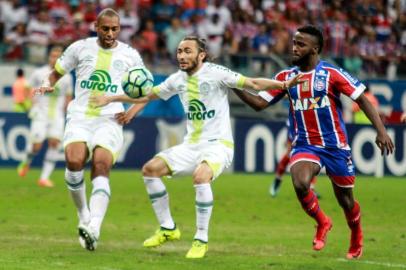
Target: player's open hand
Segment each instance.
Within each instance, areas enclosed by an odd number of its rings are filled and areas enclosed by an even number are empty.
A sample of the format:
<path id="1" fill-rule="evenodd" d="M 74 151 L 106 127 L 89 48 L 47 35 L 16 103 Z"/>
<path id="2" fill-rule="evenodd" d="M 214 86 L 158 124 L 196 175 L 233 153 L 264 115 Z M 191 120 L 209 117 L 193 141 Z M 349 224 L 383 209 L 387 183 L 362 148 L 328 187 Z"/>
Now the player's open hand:
<path id="1" fill-rule="evenodd" d="M 124 125 L 130 123 L 134 116 L 128 111 L 126 112 L 122 112 L 115 114 L 115 118 L 119 124 Z"/>
<path id="2" fill-rule="evenodd" d="M 402 114 L 401 119 L 401 123 L 406 123 L 406 112 Z"/>
<path id="3" fill-rule="evenodd" d="M 302 80 L 303 74 L 301 73 L 292 78 L 286 81 L 285 82 L 286 87 L 285 88 L 286 90 L 290 88 L 295 86 L 304 82 L 304 80 Z"/>
<path id="4" fill-rule="evenodd" d="M 383 134 L 378 134 L 375 141 L 376 145 L 380 148 L 381 152 L 381 155 L 387 154 L 392 154 L 395 148 L 393 142 L 387 133 L 386 132 Z"/>
<path id="5" fill-rule="evenodd" d="M 52 93 L 54 91 L 54 87 L 48 86 L 41 86 L 37 88 L 34 88 L 34 95 L 44 95 L 46 93 Z"/>
<path id="6" fill-rule="evenodd" d="M 110 103 L 108 96 L 98 96 L 94 95 L 96 96 L 90 96 L 89 99 L 89 104 L 93 107 L 101 107 L 106 105 Z"/>

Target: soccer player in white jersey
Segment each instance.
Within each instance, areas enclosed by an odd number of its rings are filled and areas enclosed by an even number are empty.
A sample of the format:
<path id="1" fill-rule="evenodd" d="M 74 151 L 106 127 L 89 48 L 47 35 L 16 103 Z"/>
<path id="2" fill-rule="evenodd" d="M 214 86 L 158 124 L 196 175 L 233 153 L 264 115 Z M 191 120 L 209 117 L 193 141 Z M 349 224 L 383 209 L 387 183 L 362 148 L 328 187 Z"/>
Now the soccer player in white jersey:
<path id="1" fill-rule="evenodd" d="M 180 70 L 170 76 L 162 83 L 154 88 L 148 96 L 136 100 L 125 96 L 103 97 L 96 97 L 91 100 L 95 106 L 102 106 L 113 101 L 117 101 L 137 103 L 145 103 L 150 100 L 160 98 L 166 100 L 178 93 L 187 116 L 187 133 L 182 144 L 170 148 L 159 153 L 144 165 L 142 170 L 144 182 L 160 227 L 154 235 L 144 241 L 144 247 L 156 247 L 167 241 L 180 239 L 180 232 L 173 219 L 170 211 L 168 194 L 161 178 L 180 173 L 192 173 L 196 195 L 195 199 L 196 215 L 196 232 L 191 249 L 186 253 L 186 258 L 203 258 L 208 249 L 208 236 L 209 222 L 213 206 L 213 195 L 210 183 L 221 174 L 224 169 L 231 164 L 233 157 L 233 149 L 234 145 L 231 129 L 228 98 L 228 93 L 231 88 L 260 90 L 280 87 L 285 88 L 297 84 L 300 80 L 300 75 L 288 81 L 280 82 L 273 80 L 247 78 L 222 66 L 207 62 L 207 50 L 205 41 L 196 37 L 185 37 L 180 43 L 177 49 L 177 58 Z M 127 123 L 140 109 L 133 107 L 122 120 Z"/>
<path id="2" fill-rule="evenodd" d="M 72 77 L 67 74 L 59 79 L 55 86 L 55 91 L 42 96 L 36 95 L 33 99 L 34 104 L 30 111 L 29 116 L 31 120 L 30 136 L 27 149 L 26 155 L 17 168 L 19 176 L 24 177 L 28 172 L 31 162 L 35 156 L 41 149 L 45 140 L 48 140 L 48 148 L 46 152 L 40 177 L 37 184 L 43 187 L 53 187 L 54 185 L 50 178 L 55 166 L 58 156 L 60 143 L 62 139 L 65 122 L 65 108 L 72 98 Z M 42 78 L 48 74 L 54 66 L 63 51 L 63 47 L 53 47 L 50 51 L 48 59 L 48 64 L 35 70 L 30 77 L 29 82 L 30 88 L 38 88 L 41 84 Z"/>
<path id="3" fill-rule="evenodd" d="M 75 97 L 69 105 L 67 115 L 67 122 L 64 135 L 64 141 L 66 165 L 65 179 L 78 213 L 79 221 L 79 240 L 82 246 L 91 251 L 96 249 L 102 222 L 106 213 L 111 194 L 109 180 L 109 173 L 122 147 L 123 139 L 122 127 L 114 117 L 120 115 L 125 111 L 122 103 L 113 103 L 101 108 L 95 108 L 89 105 L 89 97 L 99 95 L 111 96 L 124 94 L 121 85 L 121 79 L 123 75 L 131 66 L 144 66 L 142 59 L 137 51 L 116 39 L 120 31 L 120 19 L 118 13 L 112 9 L 108 8 L 100 12 L 95 23 L 95 29 L 97 33 L 97 37 L 80 40 L 70 45 L 56 63 L 55 68 L 47 79 L 37 91 L 41 93 L 51 91 L 56 80 L 64 74 L 74 69 L 76 73 Z M 84 168 L 89 157 L 91 161 L 91 176 L 93 188 L 88 205 L 84 182 Z"/>

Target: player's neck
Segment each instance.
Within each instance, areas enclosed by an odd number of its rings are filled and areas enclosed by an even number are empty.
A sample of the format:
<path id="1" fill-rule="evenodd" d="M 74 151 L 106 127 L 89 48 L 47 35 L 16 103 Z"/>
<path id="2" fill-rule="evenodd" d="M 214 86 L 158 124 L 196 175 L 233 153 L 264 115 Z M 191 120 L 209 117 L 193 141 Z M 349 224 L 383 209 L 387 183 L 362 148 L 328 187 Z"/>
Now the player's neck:
<path id="1" fill-rule="evenodd" d="M 194 70 L 186 71 L 186 72 L 188 76 L 192 76 L 196 73 L 202 68 L 203 64 L 202 62 L 201 64 L 200 64 L 193 69 Z"/>
<path id="2" fill-rule="evenodd" d="M 116 41 L 115 40 L 114 44 L 110 47 L 103 46 L 103 45 L 98 38 L 97 43 L 101 48 L 106 50 L 116 48 L 118 46 L 118 42 Z"/>
<path id="3" fill-rule="evenodd" d="M 299 66 L 300 71 L 304 72 L 308 72 L 315 69 L 320 60 L 319 61 L 319 57 L 313 57 L 315 58 L 310 58 L 308 63 L 303 63 L 303 64 Z"/>

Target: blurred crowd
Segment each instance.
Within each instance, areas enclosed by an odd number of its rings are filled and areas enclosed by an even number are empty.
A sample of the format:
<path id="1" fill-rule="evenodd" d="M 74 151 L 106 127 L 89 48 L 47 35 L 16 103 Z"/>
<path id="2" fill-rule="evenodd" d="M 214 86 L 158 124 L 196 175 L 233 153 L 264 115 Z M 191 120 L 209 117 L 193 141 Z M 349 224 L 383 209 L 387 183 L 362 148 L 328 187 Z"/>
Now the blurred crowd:
<path id="1" fill-rule="evenodd" d="M 9 0 L 0 2 L 1 50 L 3 60 L 12 61 L 27 61 L 35 64 L 45 62 L 47 51 L 51 45 L 56 44 L 66 46 L 78 39 L 95 35 L 93 24 L 99 11 L 106 7 L 112 7 L 120 13 L 122 28 L 119 39 L 130 44 L 139 50 L 145 61 L 151 65 L 161 65 L 163 61 L 174 62 L 177 44 L 185 35 L 196 34 L 207 39 L 211 57 L 235 69 L 243 69 L 265 74 L 289 64 L 290 40 L 297 27 L 309 23 L 315 24 L 324 30 L 326 42 L 323 55 L 357 76 L 363 75 L 384 77 L 391 79 L 406 75 L 406 0 L 250 0 L 86 0 L 82 1 L 74 0 L 67 1 L 55 0 Z"/>

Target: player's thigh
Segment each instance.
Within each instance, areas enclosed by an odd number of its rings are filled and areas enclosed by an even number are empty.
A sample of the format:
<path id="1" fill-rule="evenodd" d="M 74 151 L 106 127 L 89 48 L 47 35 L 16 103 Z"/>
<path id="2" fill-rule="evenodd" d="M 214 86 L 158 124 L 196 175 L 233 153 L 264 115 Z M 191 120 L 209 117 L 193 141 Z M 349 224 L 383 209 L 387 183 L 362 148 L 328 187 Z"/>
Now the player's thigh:
<path id="1" fill-rule="evenodd" d="M 339 149 L 334 150 L 330 152 L 328 158 L 325 159 L 324 163 L 326 168 L 326 172 L 329 177 L 333 182 L 333 183 L 339 187 L 346 188 L 353 188 L 355 181 L 355 170 L 352 159 L 351 155 L 351 151 L 347 150 Z"/>
<path id="2" fill-rule="evenodd" d="M 93 128 L 92 135 L 89 143 L 89 147 L 92 152 L 96 147 L 100 147 L 110 152 L 113 158 L 113 163 L 115 162 L 122 148 L 123 144 L 123 127 L 117 123 L 117 121 L 113 118 L 101 118 L 96 120 Z"/>
<path id="3" fill-rule="evenodd" d="M 42 119 L 34 119 L 31 121 L 30 132 L 30 139 L 31 143 L 42 143 L 46 138 L 46 134 L 48 122 L 46 120 Z"/>
<path id="4" fill-rule="evenodd" d="M 296 147 L 292 149 L 290 157 L 290 170 L 293 182 L 296 188 L 302 185 L 306 186 L 310 184 L 311 179 L 318 174 L 320 170 L 323 165 L 318 152 L 308 147 Z"/>
<path id="5" fill-rule="evenodd" d="M 108 176 L 114 161 L 114 157 L 110 151 L 104 148 L 100 147 L 97 147 L 93 149 L 92 167 L 91 171 L 92 175 L 92 179 L 97 176 L 101 175 L 106 176 Z"/>
<path id="6" fill-rule="evenodd" d="M 199 150 L 200 154 L 198 162 L 199 164 L 206 163 L 211 170 L 212 174 L 211 180 L 216 179 L 224 170 L 226 168 L 230 166 L 232 162 L 234 154 L 234 149 L 221 143 L 221 142 L 216 141 L 214 142 L 210 142 L 204 143 L 199 146 Z M 205 169 L 200 172 L 205 173 Z M 202 167 L 203 169 L 207 167 Z"/>
<path id="7" fill-rule="evenodd" d="M 144 176 L 155 177 L 160 177 L 164 176 L 171 175 L 171 172 L 167 164 L 164 159 L 161 158 L 156 156 L 150 160 L 146 163 L 144 165 L 142 169 L 142 172 Z"/>
<path id="8" fill-rule="evenodd" d="M 197 146 L 184 143 L 181 144 L 177 145 L 158 153 L 155 157 L 163 160 L 170 171 L 170 175 L 183 174 L 189 174 L 193 172 L 196 167 L 199 163 L 198 156 L 199 158 Z"/>

